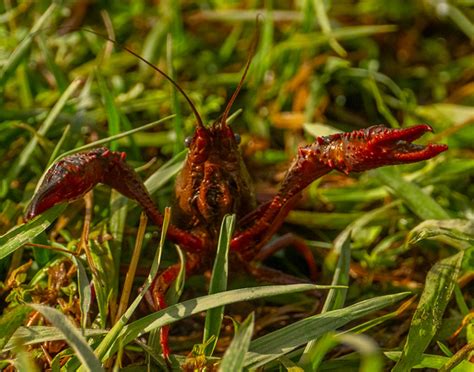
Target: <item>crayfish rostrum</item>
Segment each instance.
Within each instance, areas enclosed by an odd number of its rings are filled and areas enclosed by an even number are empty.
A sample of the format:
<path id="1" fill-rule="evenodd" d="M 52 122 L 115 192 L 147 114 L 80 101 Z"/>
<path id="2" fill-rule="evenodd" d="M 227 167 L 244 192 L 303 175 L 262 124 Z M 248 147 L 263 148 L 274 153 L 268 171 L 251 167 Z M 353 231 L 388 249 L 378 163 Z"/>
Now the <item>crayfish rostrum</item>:
<path id="1" fill-rule="evenodd" d="M 250 178 L 239 151 L 239 139 L 228 124 L 227 119 L 232 105 L 241 87 L 250 63 L 249 57 L 242 79 L 220 118 L 209 126 L 204 125 L 195 107 L 186 93 L 162 71 L 148 62 L 144 61 L 169 80 L 178 89 L 188 102 L 195 115 L 197 123 L 194 135 L 185 142 L 189 150 L 184 166 L 176 180 L 173 220 L 167 231 L 167 238 L 181 247 L 187 253 L 186 274 L 189 275 L 209 269 L 212 262 L 221 222 L 225 214 L 236 214 L 238 223 L 230 245 L 231 261 L 265 279 L 269 279 L 269 272 L 253 264 L 259 253 L 279 228 L 304 189 L 315 180 L 334 169 L 344 173 L 364 171 L 382 166 L 411 163 L 429 159 L 446 150 L 447 146 L 439 144 L 419 145 L 411 143 L 430 130 L 430 126 L 424 124 L 400 129 L 390 129 L 380 125 L 347 133 L 340 133 L 318 138 L 310 145 L 300 147 L 283 180 L 278 192 L 269 202 L 257 206 Z M 29 220 L 56 204 L 74 200 L 81 197 L 99 183 L 106 184 L 139 203 L 153 222 L 160 227 L 163 223 L 163 218 L 136 172 L 125 161 L 125 154 L 102 147 L 65 157 L 50 168 L 27 209 L 25 219 Z M 152 291 L 153 304 L 156 309 L 165 308 L 164 294 L 179 272 L 179 263 L 163 270 L 155 279 Z M 167 344 L 167 327 L 162 329 L 162 344 L 165 357 L 170 353 Z M 310 265 L 313 257 L 303 247 L 299 247 Z M 285 282 L 285 277 L 281 276 L 274 281 Z M 138 58 L 142 58 L 124 47 Z"/>

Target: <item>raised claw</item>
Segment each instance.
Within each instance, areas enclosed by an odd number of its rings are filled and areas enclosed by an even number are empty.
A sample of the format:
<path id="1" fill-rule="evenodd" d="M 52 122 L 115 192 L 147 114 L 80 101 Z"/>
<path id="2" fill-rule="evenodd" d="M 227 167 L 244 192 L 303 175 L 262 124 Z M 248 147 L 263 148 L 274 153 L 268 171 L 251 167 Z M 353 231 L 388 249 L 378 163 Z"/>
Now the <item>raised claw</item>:
<path id="1" fill-rule="evenodd" d="M 391 129 L 380 125 L 346 133 L 338 133 L 328 136 L 316 138 L 313 144 L 299 148 L 298 154 L 287 173 L 277 194 L 258 215 L 259 216 L 254 225 L 234 236 L 231 243 L 231 249 L 235 251 L 244 252 L 248 247 L 252 247 L 254 256 L 258 251 L 255 247 L 260 247 L 270 238 L 272 233 L 280 226 L 300 192 L 312 182 L 334 169 L 341 171 L 347 174 L 352 171 L 360 172 L 388 165 L 405 164 L 429 159 L 448 149 L 444 144 L 430 144 L 426 146 L 411 143 L 427 132 L 432 132 L 430 125 L 423 124 L 407 128 L 399 129 Z"/>
<path id="2" fill-rule="evenodd" d="M 87 152 L 79 153 L 66 157 L 54 164 L 47 172 L 38 190 L 33 197 L 26 211 L 24 218 L 27 221 L 42 213 L 58 203 L 69 202 L 78 199 L 93 188 L 98 182 L 103 182 L 104 165 L 101 159 L 104 153 L 107 156 L 112 153 L 106 148 L 99 148 Z"/>
<path id="3" fill-rule="evenodd" d="M 64 202 L 70 202 L 81 197 L 99 183 L 105 184 L 115 189 L 125 196 L 138 202 L 145 211 L 148 216 L 157 226 L 161 227 L 163 223 L 163 216 L 156 207 L 147 190 L 137 173 L 125 161 L 125 153 L 112 151 L 103 147 L 68 156 L 55 163 L 47 172 L 38 190 L 27 208 L 24 219 L 28 221 L 55 205 Z M 168 238 L 190 252 L 201 251 L 203 247 L 203 240 L 170 224 L 167 233 Z"/>
<path id="4" fill-rule="evenodd" d="M 448 146 L 441 144 L 429 144 L 425 146 L 411 143 L 427 132 L 432 132 L 430 125 L 423 124 L 407 128 L 392 129 L 379 125 L 356 131 L 324 137 L 324 144 L 316 143 L 310 146 L 310 151 L 320 151 L 320 156 L 316 158 L 330 168 L 339 170 L 347 174 L 352 171 L 360 172 L 382 166 L 411 163 L 429 159 L 446 150 Z"/>

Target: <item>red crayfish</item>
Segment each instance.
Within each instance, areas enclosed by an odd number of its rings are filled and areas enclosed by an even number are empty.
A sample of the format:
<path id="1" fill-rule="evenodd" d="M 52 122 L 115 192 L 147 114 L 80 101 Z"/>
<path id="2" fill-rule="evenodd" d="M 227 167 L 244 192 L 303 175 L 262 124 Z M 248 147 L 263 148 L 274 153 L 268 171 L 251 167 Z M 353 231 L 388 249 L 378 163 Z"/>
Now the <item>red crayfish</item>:
<path id="1" fill-rule="evenodd" d="M 446 150 L 448 146 L 440 144 L 418 145 L 411 143 L 433 129 L 425 124 L 401 129 L 390 129 L 380 125 L 347 133 L 340 133 L 318 138 L 312 144 L 299 148 L 296 156 L 286 174 L 278 192 L 271 201 L 257 206 L 250 178 L 239 150 L 239 139 L 226 121 L 233 103 L 242 85 L 250 63 L 249 59 L 240 82 L 221 117 L 209 126 L 205 125 L 188 95 L 165 73 L 127 48 L 122 47 L 152 67 L 175 85 L 190 105 L 197 120 L 195 134 L 186 141 L 189 151 L 183 167 L 176 180 L 172 223 L 167 230 L 167 238 L 181 247 L 187 253 L 186 274 L 189 275 L 209 269 L 213 258 L 222 219 L 227 214 L 235 214 L 237 218 L 237 228 L 230 243 L 231 261 L 264 279 L 285 282 L 285 277 L 271 278 L 271 270 L 254 265 L 256 259 L 262 259 L 262 249 L 280 227 L 305 188 L 315 180 L 334 169 L 344 173 L 360 172 L 386 165 L 405 164 L 429 159 Z M 125 154 L 102 147 L 65 157 L 50 168 L 27 209 L 25 219 L 29 220 L 56 204 L 74 200 L 82 196 L 99 183 L 106 184 L 139 203 L 153 222 L 161 227 L 164 219 L 136 172 L 125 161 Z M 165 307 L 164 294 L 179 272 L 179 264 L 175 264 L 162 271 L 155 280 L 152 288 L 154 308 L 159 309 Z M 168 356 L 167 328 L 162 328 L 162 342 L 164 356 Z M 298 246 L 311 266 L 312 254 L 303 246 Z"/>

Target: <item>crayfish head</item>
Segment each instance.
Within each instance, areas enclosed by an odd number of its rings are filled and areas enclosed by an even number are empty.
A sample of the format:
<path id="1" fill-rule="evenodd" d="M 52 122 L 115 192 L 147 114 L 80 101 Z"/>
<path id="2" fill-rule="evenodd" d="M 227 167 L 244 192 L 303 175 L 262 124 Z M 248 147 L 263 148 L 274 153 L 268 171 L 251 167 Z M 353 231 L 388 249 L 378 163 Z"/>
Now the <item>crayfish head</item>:
<path id="1" fill-rule="evenodd" d="M 333 160 L 334 168 L 338 169 L 346 173 L 353 171 L 359 172 L 387 165 L 406 164 L 429 159 L 448 149 L 445 144 L 429 144 L 425 146 L 412 143 L 427 132 L 432 132 L 432 128 L 429 125 L 423 124 L 407 128 L 393 129 L 385 127 L 381 125 L 369 127 L 369 128 L 352 132 L 334 135 L 326 138 L 328 139 L 327 150 Z"/>
<path id="2" fill-rule="evenodd" d="M 186 140 L 189 150 L 188 155 L 182 170 L 176 179 L 175 194 L 174 223 L 180 227 L 190 230 L 194 233 L 200 235 L 204 234 L 211 235 L 211 239 L 218 233 L 221 222 L 225 214 L 235 213 L 240 217 L 250 212 L 255 207 L 254 196 L 249 176 L 241 156 L 239 148 L 240 137 L 225 123 L 218 121 L 208 127 L 198 127 L 193 137 Z"/>

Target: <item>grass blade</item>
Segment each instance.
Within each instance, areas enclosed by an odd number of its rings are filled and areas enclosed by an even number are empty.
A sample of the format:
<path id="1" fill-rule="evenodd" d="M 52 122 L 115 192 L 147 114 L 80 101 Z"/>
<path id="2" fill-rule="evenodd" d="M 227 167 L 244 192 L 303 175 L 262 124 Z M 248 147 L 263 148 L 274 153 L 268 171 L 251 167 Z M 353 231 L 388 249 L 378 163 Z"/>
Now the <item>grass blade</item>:
<path id="1" fill-rule="evenodd" d="M 85 268 L 79 258 L 72 256 L 72 260 L 77 268 L 78 285 L 78 289 L 80 301 L 81 313 L 81 325 L 84 330 L 87 325 L 87 317 L 90 307 L 92 299 L 91 287 L 87 275 Z"/>
<path id="2" fill-rule="evenodd" d="M 120 318 L 123 314 L 128 306 L 130 295 L 132 291 L 133 282 L 134 280 L 143 244 L 143 240 L 145 233 L 148 219 L 145 213 L 143 211 L 140 216 L 140 222 L 138 230 L 134 248 L 130 262 L 129 267 L 126 274 L 125 279 L 122 290 L 121 298 L 117 312 L 117 318 Z"/>
<path id="3" fill-rule="evenodd" d="M 244 366 L 247 368 L 257 368 L 283 355 L 308 342 L 321 336 L 327 332 L 336 330 L 349 322 L 391 305 L 404 298 L 410 293 L 404 293 L 382 296 L 363 301 L 347 307 L 316 315 L 299 321 L 283 328 L 261 337 L 251 342 L 250 349 L 245 356 Z"/>
<path id="4" fill-rule="evenodd" d="M 424 220 L 431 219 L 436 219 L 441 220 L 450 218 L 449 214 L 433 199 L 428 195 L 422 191 L 419 187 L 412 183 L 405 181 L 396 167 L 386 167 L 384 168 L 380 168 L 373 171 L 378 179 L 392 190 L 396 196 L 403 200 L 415 215 Z"/>
<path id="5" fill-rule="evenodd" d="M 109 137 L 115 136 L 120 133 L 120 115 L 115 103 L 114 98 L 108 87 L 101 74 L 97 72 L 97 76 L 98 84 L 100 91 L 104 101 L 105 109 L 108 125 L 109 133 Z M 118 146 L 116 141 L 111 141 L 109 146 L 112 151 L 116 151 Z"/>
<path id="6" fill-rule="evenodd" d="M 454 290 L 462 261 L 464 252 L 462 251 L 452 256 L 444 259 L 435 264 L 427 274 L 425 288 L 422 294 L 417 308 L 415 312 L 405 345 L 400 359 L 395 366 L 392 371 L 397 372 L 408 371 L 421 361 L 423 353 L 437 331 L 441 323 L 444 312 Z"/>
<path id="7" fill-rule="evenodd" d="M 62 212 L 65 208 L 67 206 L 63 204 L 61 205 L 56 205 L 38 217 L 26 223 L 15 227 L 0 237 L 0 260 L 14 252 L 25 244 L 48 228 L 51 224 Z"/>
<path id="8" fill-rule="evenodd" d="M 314 7 L 316 11 L 316 17 L 321 28 L 324 34 L 324 35 L 328 37 L 328 43 L 334 51 L 342 57 L 347 56 L 347 53 L 342 46 L 333 35 L 329 19 L 326 12 L 325 5 L 323 0 L 313 0 Z"/>
<path id="9" fill-rule="evenodd" d="M 68 87 L 60 97 L 49 113 L 45 120 L 36 133 L 41 136 L 45 136 L 52 125 L 72 94 L 74 93 L 81 83 L 80 79 L 75 79 Z M 7 175 L 7 179 L 11 180 L 18 176 L 26 165 L 38 142 L 37 136 L 34 136 L 25 147 L 19 156 L 15 166 L 11 167 Z"/>
<path id="10" fill-rule="evenodd" d="M 122 345 L 126 345 L 140 335 L 150 332 L 150 331 L 175 322 L 208 309 L 233 303 L 252 300 L 276 295 L 308 291 L 316 289 L 328 288 L 328 286 L 321 286 L 309 284 L 297 284 L 295 285 L 281 285 L 257 287 L 233 290 L 211 295 L 200 297 L 182 302 L 144 317 L 124 327 L 119 337 L 115 337 L 114 341 L 110 348 L 104 353 L 100 354 L 101 359 L 104 360 L 112 356 L 119 346 L 118 338 L 121 339 Z"/>
<path id="11" fill-rule="evenodd" d="M 209 295 L 226 291 L 227 287 L 228 269 L 228 257 L 229 247 L 236 221 L 235 215 L 226 215 L 222 221 L 218 243 L 216 256 L 213 268 L 209 291 Z M 204 330 L 203 340 L 203 344 L 207 345 L 205 352 L 207 356 L 211 356 L 217 343 L 221 327 L 224 310 L 224 307 L 217 307 L 207 311 Z M 213 341 L 209 343 L 210 337 L 214 337 Z"/>
<path id="12" fill-rule="evenodd" d="M 357 351 L 361 354 L 361 362 L 359 370 L 361 372 L 376 372 L 383 371 L 383 362 L 382 355 L 378 346 L 371 338 L 365 335 L 347 333 L 343 333 L 345 334 L 336 335 L 336 339 L 342 343 L 347 344 Z"/>
<path id="13" fill-rule="evenodd" d="M 252 312 L 239 327 L 231 343 L 223 356 L 219 369 L 220 372 L 227 371 L 242 371 L 243 369 L 244 356 L 249 347 L 254 328 L 254 313 Z"/>
<path id="14" fill-rule="evenodd" d="M 163 118 L 140 127 L 136 128 L 123 132 L 92 142 L 61 154 L 61 156 L 54 160 L 56 161 L 66 156 L 79 152 L 106 144 L 107 144 L 115 140 L 129 136 L 135 133 L 150 129 L 168 120 L 172 119 L 175 115 L 170 115 Z"/>
<path id="15" fill-rule="evenodd" d="M 2 350 L 15 332 L 22 325 L 26 319 L 28 315 L 32 310 L 28 306 L 21 305 L 7 312 L 0 317 L 0 350 Z"/>
<path id="16" fill-rule="evenodd" d="M 408 244 L 415 244 L 420 241 L 426 239 L 431 239 L 440 241 L 449 244 L 454 247 L 461 249 L 467 249 L 469 246 L 474 245 L 474 221 L 459 219 L 451 219 L 449 220 L 428 220 L 421 223 L 411 230 L 407 238 Z"/>
<path id="17" fill-rule="evenodd" d="M 422 354 L 419 363 L 412 367 L 414 368 L 421 369 L 431 369 L 438 370 L 444 366 L 450 359 L 450 357 L 442 356 L 440 355 Z M 451 369 L 450 372 L 473 372 L 474 370 L 472 363 L 467 360 L 464 360 L 458 365 Z M 397 361 L 401 358 L 402 352 L 396 351 L 392 351 L 388 352 L 384 352 L 385 356 L 392 360 Z"/>
<path id="18" fill-rule="evenodd" d="M 0 351 L 4 352 L 13 349 L 16 343 L 20 342 L 24 345 L 31 345 L 42 342 L 64 340 L 65 336 L 61 331 L 54 327 L 48 326 L 30 326 L 28 327 L 22 327 L 18 328 L 4 348 Z M 91 337 L 96 338 L 104 335 L 109 331 L 97 329 L 86 329 L 81 332 L 88 338 Z"/>
<path id="19" fill-rule="evenodd" d="M 4 85 L 9 78 L 15 71 L 17 67 L 25 56 L 29 48 L 32 43 L 34 34 L 43 28 L 45 24 L 51 16 L 56 8 L 57 4 L 53 2 L 37 21 L 32 28 L 28 36 L 20 42 L 8 59 L 6 63 L 3 67 L 0 73 L 0 87 Z"/>
<path id="20" fill-rule="evenodd" d="M 35 304 L 29 304 L 30 307 L 39 312 L 64 334 L 65 339 L 74 350 L 77 356 L 85 368 L 91 371 L 104 371 L 104 370 L 100 362 L 88 344 L 86 340 L 64 314 L 55 309 L 43 305 Z"/>
<path id="21" fill-rule="evenodd" d="M 68 136 L 70 131 L 71 126 L 67 125 L 64 129 L 63 133 L 61 137 L 57 143 L 48 161 L 47 165 L 48 169 L 52 164 L 54 160 L 58 155 L 64 142 Z"/>
<path id="22" fill-rule="evenodd" d="M 154 278 L 158 272 L 158 269 L 161 261 L 161 257 L 167 229 L 168 229 L 171 213 L 169 208 L 166 208 L 164 214 L 164 219 L 159 246 L 154 258 L 153 263 L 148 276 L 142 290 L 132 303 L 112 328 L 107 335 L 98 346 L 95 351 L 99 358 L 103 359 L 103 357 L 112 344 L 116 344 L 116 339 L 131 317 L 151 285 Z"/>
<path id="23" fill-rule="evenodd" d="M 351 254 L 351 250 L 350 239 L 353 232 L 359 230 L 372 221 L 383 215 L 397 203 L 395 202 L 374 210 L 363 215 L 352 223 L 338 235 L 334 242 L 334 249 L 328 257 L 337 262 L 332 281 L 332 285 L 342 285 L 347 286 L 349 282 L 349 270 Z M 323 307 L 322 313 L 333 310 L 338 309 L 343 307 L 346 298 L 347 288 L 332 288 L 329 292 Z M 312 340 L 307 345 L 304 352 L 301 357 L 299 363 L 304 367 L 308 367 L 311 363 L 312 355 L 315 355 L 318 349 L 317 344 L 318 340 Z"/>

